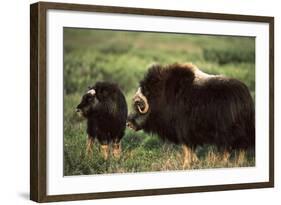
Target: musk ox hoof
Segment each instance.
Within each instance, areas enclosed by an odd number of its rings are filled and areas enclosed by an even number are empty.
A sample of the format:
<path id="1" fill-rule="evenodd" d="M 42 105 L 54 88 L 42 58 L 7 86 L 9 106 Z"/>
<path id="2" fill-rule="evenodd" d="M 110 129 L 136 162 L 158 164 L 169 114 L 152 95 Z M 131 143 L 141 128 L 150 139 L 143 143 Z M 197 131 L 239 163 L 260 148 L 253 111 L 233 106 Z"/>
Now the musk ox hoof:
<path id="1" fill-rule="evenodd" d="M 183 163 L 183 164 L 182 168 L 185 169 L 191 169 L 193 164 L 195 164 L 199 161 L 196 155 L 197 154 L 191 154 L 193 155 L 191 159 L 188 159 L 184 158 Z"/>
<path id="2" fill-rule="evenodd" d="M 121 144 L 119 143 L 117 144 L 113 144 L 113 149 L 112 153 L 114 158 L 119 159 L 121 155 L 122 149 L 121 148 Z"/>
<path id="3" fill-rule="evenodd" d="M 191 167 L 191 164 L 188 162 L 187 162 L 184 160 L 182 167 L 183 170 L 188 169 L 192 168 Z"/>
<path id="4" fill-rule="evenodd" d="M 109 155 L 109 145 L 101 145 L 101 150 L 102 156 L 104 160 L 107 160 Z"/>

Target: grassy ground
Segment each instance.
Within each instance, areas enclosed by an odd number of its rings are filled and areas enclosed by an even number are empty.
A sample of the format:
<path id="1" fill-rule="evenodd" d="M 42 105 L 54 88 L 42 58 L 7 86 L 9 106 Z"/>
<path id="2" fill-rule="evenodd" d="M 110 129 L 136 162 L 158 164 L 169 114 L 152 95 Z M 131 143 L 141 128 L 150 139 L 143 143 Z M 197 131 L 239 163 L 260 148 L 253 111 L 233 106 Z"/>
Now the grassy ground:
<path id="1" fill-rule="evenodd" d="M 245 83 L 249 88 L 254 99 L 255 96 L 255 44 L 253 38 L 237 37 L 169 34 L 134 32 L 117 32 L 97 30 L 73 29 L 67 28 L 64 32 L 64 175 L 135 172 L 169 170 L 182 169 L 181 147 L 163 142 L 156 136 L 149 135 L 143 132 L 135 132 L 127 130 L 122 142 L 123 153 L 119 160 L 111 158 L 105 162 L 100 155 L 98 143 L 95 143 L 93 157 L 89 158 L 85 155 L 86 135 L 85 122 L 76 115 L 75 108 L 89 85 L 93 85 L 97 81 L 110 81 L 117 82 L 125 94 L 129 105 L 132 97 L 149 64 L 156 62 L 163 64 L 179 62 L 192 62 L 204 71 L 213 74 L 221 74 L 239 79 Z M 215 147 L 206 145 L 195 150 L 199 160 L 190 167 L 194 169 L 245 166 L 255 166 L 254 154 L 248 151 L 244 157 L 238 157 L 239 153 L 233 152 L 227 162 L 223 162 Z"/>

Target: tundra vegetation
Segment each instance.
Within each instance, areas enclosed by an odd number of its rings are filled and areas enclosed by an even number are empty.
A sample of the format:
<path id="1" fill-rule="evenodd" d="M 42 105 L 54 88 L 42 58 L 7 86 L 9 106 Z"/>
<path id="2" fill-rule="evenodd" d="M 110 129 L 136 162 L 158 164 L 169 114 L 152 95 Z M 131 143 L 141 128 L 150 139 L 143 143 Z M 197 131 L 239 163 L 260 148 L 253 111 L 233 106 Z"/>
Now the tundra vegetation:
<path id="1" fill-rule="evenodd" d="M 218 36 L 182 34 L 167 34 L 159 33 L 100 30 L 65 28 L 64 33 L 64 159 L 64 175 L 79 175 L 136 172 L 179 170 L 183 169 L 182 164 L 182 151 L 181 146 L 162 141 L 155 135 L 148 134 L 141 131 L 137 132 L 127 129 L 122 141 L 122 155 L 118 159 L 111 157 L 104 161 L 98 144 L 94 144 L 92 157 L 87 156 L 85 149 L 87 140 L 86 121 L 76 115 L 75 109 L 83 94 L 87 91 L 87 87 L 98 81 L 108 81 L 118 83 L 125 96 L 130 109 L 132 98 L 149 65 L 153 63 L 165 64 L 191 62 L 207 73 L 223 75 L 239 79 L 247 85 L 255 101 L 255 39 L 248 37 Z M 243 154 L 233 151 L 227 161 L 223 161 L 221 155 L 214 146 L 204 145 L 196 149 L 198 160 L 191 165 L 190 169 L 242 167 L 255 166 L 255 157 L 253 153 L 248 151 Z"/>

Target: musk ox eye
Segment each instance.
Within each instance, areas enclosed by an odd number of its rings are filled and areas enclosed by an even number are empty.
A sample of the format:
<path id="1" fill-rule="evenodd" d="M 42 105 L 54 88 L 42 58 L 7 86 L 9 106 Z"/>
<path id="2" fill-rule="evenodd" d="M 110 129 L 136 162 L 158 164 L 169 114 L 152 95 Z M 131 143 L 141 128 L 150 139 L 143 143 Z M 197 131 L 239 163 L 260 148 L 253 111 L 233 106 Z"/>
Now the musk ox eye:
<path id="1" fill-rule="evenodd" d="M 88 101 L 86 102 L 90 102 L 94 100 L 94 96 L 88 96 L 86 100 Z"/>

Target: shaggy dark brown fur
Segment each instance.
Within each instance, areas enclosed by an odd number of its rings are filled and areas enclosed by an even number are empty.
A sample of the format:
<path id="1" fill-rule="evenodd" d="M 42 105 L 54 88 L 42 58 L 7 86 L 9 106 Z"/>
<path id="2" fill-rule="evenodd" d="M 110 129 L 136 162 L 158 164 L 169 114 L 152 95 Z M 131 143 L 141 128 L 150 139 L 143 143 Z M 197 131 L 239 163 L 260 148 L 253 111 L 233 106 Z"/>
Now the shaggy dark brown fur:
<path id="1" fill-rule="evenodd" d="M 222 76 L 217 76 L 205 74 L 192 64 L 174 64 L 166 66 L 156 65 L 151 66 L 143 79 L 140 83 L 141 96 L 145 96 L 149 107 L 147 113 L 139 113 L 145 107 L 144 98 L 136 96 L 137 100 L 134 103 L 135 110 L 128 116 L 128 126 L 137 130 L 142 129 L 147 132 L 158 134 L 162 139 L 178 144 L 186 145 L 192 149 L 199 145 L 208 144 L 217 146 L 220 151 L 236 149 L 246 149 L 255 147 L 255 114 L 253 101 L 247 86 L 239 80 Z"/>
<path id="2" fill-rule="evenodd" d="M 88 91 L 84 94 L 80 103 L 77 107 L 77 111 L 81 113 L 87 120 L 87 131 L 88 135 L 87 152 L 91 154 L 91 147 L 95 138 L 102 144 L 101 148 L 105 159 L 108 157 L 109 147 L 108 148 L 109 143 L 113 142 L 113 155 L 119 156 L 121 151 L 120 142 L 123 136 L 126 127 L 127 111 L 127 106 L 124 95 L 117 85 L 112 83 L 106 82 L 97 82 L 94 86 L 90 87 Z"/>

